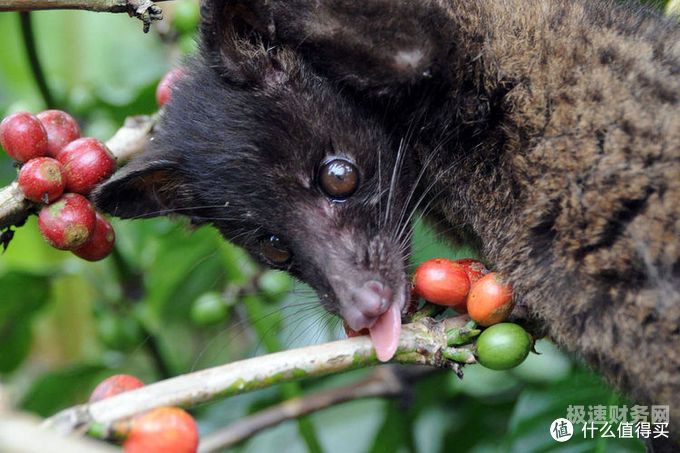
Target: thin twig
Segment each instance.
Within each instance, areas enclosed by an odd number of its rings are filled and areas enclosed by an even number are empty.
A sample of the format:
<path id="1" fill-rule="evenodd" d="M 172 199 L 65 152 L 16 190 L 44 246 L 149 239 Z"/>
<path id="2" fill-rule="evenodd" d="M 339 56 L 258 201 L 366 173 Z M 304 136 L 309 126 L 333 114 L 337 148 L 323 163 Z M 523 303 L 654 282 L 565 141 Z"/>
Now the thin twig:
<path id="1" fill-rule="evenodd" d="M 145 33 L 149 30 L 150 24 L 154 21 L 162 20 L 162 10 L 153 3 L 168 0 L 57 0 L 0 0 L 0 12 L 7 11 L 19 11 L 24 12 L 38 10 L 68 9 L 85 10 L 97 12 L 127 13 L 132 17 L 136 17 L 144 23 L 143 29 Z"/>
<path id="2" fill-rule="evenodd" d="M 58 108 L 47 82 L 37 50 L 30 12 L 20 12 L 20 19 L 21 31 L 27 58 L 34 78 L 44 102 L 48 109 Z"/>
<path id="3" fill-rule="evenodd" d="M 67 9 L 86 10 L 98 12 L 126 12 L 127 4 L 127 0 L 2 0 L 0 3 L 0 11 L 24 11 L 39 10 L 62 9 Z"/>
<path id="4" fill-rule="evenodd" d="M 316 412 L 326 408 L 347 402 L 366 398 L 399 396 L 409 389 L 405 379 L 394 371 L 393 367 L 379 367 L 366 378 L 348 385 L 292 399 L 240 419 L 232 424 L 201 439 L 199 453 L 209 453 L 219 451 L 236 445 L 264 430 L 283 422 Z M 418 367 L 413 369 L 420 376 L 429 374 L 432 370 Z M 414 373 L 410 373 L 408 377 L 412 378 Z"/>
<path id="5" fill-rule="evenodd" d="M 231 396 L 299 379 L 326 375 L 378 364 L 373 346 L 369 337 L 358 337 L 339 341 L 279 352 L 224 365 L 180 376 L 153 384 L 88 405 L 77 406 L 63 411 L 48 419 L 45 423 L 62 433 L 69 433 L 80 428 L 88 428 L 98 424 L 97 432 L 106 432 L 114 422 L 157 407 L 166 406 L 178 406 L 187 407 L 214 400 L 221 397 Z M 442 351 L 448 347 L 446 331 L 452 324 L 425 319 L 420 322 L 404 325 L 397 353 L 393 361 L 399 363 L 428 365 L 441 368 L 454 368 L 454 363 L 443 357 Z M 463 315 L 457 325 L 462 326 L 470 319 Z"/>
<path id="6" fill-rule="evenodd" d="M 118 13 L 127 12 L 131 2 L 127 0 L 0 0 L 0 11 L 23 11 L 42 10 L 63 9 L 86 10 L 96 12 L 105 12 Z M 170 0 L 153 0 L 156 2 L 168 1 Z"/>

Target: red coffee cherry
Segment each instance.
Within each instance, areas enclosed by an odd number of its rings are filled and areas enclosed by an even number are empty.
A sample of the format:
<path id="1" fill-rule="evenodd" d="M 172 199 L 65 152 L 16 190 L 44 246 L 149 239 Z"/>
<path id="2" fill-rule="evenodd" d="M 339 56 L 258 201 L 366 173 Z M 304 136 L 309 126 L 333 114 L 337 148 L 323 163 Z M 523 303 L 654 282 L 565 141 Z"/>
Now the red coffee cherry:
<path id="1" fill-rule="evenodd" d="M 38 223 L 41 234 L 48 243 L 59 250 L 72 250 L 85 244 L 93 235 L 96 223 L 96 216 L 94 208 L 88 200 L 82 196 L 77 194 L 67 193 L 54 203 L 42 208 L 38 217 Z"/>
<path id="2" fill-rule="evenodd" d="M 25 112 L 19 112 L 5 118 L 0 124 L 0 144 L 11 158 L 20 162 L 26 162 L 33 158 L 46 156 L 48 147 L 47 133 L 38 119 L 32 114 Z"/>
<path id="3" fill-rule="evenodd" d="M 173 87 L 179 79 L 183 76 L 184 72 L 182 68 L 175 68 L 166 73 L 165 75 L 161 80 L 158 85 L 156 91 L 156 97 L 157 103 L 159 107 L 165 105 L 171 98 L 172 91 Z"/>
<path id="4" fill-rule="evenodd" d="M 489 273 L 489 270 L 479 261 L 471 259 L 460 259 L 455 261 L 458 264 L 463 268 L 467 275 L 470 281 L 471 286 L 485 275 Z M 456 306 L 455 308 L 458 313 L 467 313 L 467 298 L 466 301 Z"/>
<path id="5" fill-rule="evenodd" d="M 59 154 L 58 159 L 63 165 L 66 178 L 66 191 L 87 195 L 99 183 L 111 176 L 115 169 L 116 161 L 104 143 L 94 138 L 80 138 L 66 145 Z"/>
<path id="6" fill-rule="evenodd" d="M 160 407 L 133 418 L 129 422 L 129 428 L 126 439 L 123 444 L 124 453 L 147 453 L 152 452 L 175 453 L 193 453 L 197 451 L 199 438 L 196 424 L 193 418 L 185 411 L 176 407 Z"/>
<path id="7" fill-rule="evenodd" d="M 484 276 L 490 272 L 484 265 L 483 263 L 477 260 L 471 259 L 461 259 L 454 261 L 458 264 L 463 267 L 469 279 L 471 284 L 473 284 Z"/>
<path id="8" fill-rule="evenodd" d="M 48 204 L 60 197 L 63 192 L 65 184 L 62 165 L 56 160 L 48 157 L 38 157 L 31 160 L 24 164 L 19 172 L 18 181 L 19 186 L 27 199 L 35 202 Z"/>
<path id="9" fill-rule="evenodd" d="M 50 156 L 57 158 L 59 153 L 66 145 L 80 137 L 80 129 L 75 119 L 65 112 L 58 110 L 49 110 L 41 112 L 37 116 L 38 120 L 41 122 L 47 134 L 48 147 L 47 151 Z"/>
<path id="10" fill-rule="evenodd" d="M 99 383 L 92 392 L 88 402 L 93 403 L 116 395 L 124 392 L 142 387 L 146 384 L 135 376 L 124 374 L 118 374 L 108 378 Z"/>
<path id="11" fill-rule="evenodd" d="M 467 308 L 469 316 L 476 322 L 483 326 L 488 326 L 502 322 L 508 317 L 514 306 L 511 287 L 503 282 L 497 273 L 491 272 L 472 285 L 467 300 Z"/>
<path id="12" fill-rule="evenodd" d="M 112 226 L 106 218 L 100 213 L 96 211 L 96 223 L 94 232 L 88 242 L 72 251 L 76 256 L 89 261 L 98 261 L 108 256 L 111 252 L 115 244 L 115 232 Z"/>
<path id="13" fill-rule="evenodd" d="M 426 261 L 418 266 L 413 277 L 414 291 L 417 295 L 434 304 L 449 306 L 455 306 L 464 303 L 470 287 L 470 282 L 464 268 L 452 260 L 437 258 Z"/>

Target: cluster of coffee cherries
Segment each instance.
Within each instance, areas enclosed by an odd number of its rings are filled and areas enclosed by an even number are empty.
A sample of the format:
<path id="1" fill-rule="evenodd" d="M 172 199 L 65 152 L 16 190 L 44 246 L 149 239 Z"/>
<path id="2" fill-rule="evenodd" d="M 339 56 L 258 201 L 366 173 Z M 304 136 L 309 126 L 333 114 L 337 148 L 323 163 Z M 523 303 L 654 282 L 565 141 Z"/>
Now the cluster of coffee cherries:
<path id="1" fill-rule="evenodd" d="M 458 313 L 467 314 L 476 325 L 485 328 L 476 340 L 476 358 L 479 363 L 488 368 L 496 370 L 510 369 L 522 363 L 533 346 L 533 339 L 521 326 L 505 321 L 514 307 L 512 288 L 506 284 L 498 273 L 489 271 L 482 262 L 472 259 L 453 260 L 442 258 L 435 258 L 422 263 L 417 267 L 412 279 L 412 292 L 415 306 L 419 297 L 432 304 L 452 308 Z M 357 333 L 345 324 L 345 333 L 350 337 L 369 334 L 367 328 Z"/>
<path id="2" fill-rule="evenodd" d="M 152 452 L 175 453 L 196 453 L 198 446 L 199 438 L 197 426 L 192 416 L 182 409 L 177 407 L 159 407 L 114 424 L 112 428 L 111 437 L 123 440 L 123 448 L 125 453 L 145 453 Z M 90 396 L 89 403 L 94 403 L 121 393 L 139 388 L 144 386 L 144 382 L 132 375 L 120 374 L 109 377 L 98 384 Z"/>
<path id="3" fill-rule="evenodd" d="M 461 313 L 466 313 L 479 326 L 486 327 L 476 340 L 476 359 L 482 365 L 493 370 L 506 370 L 517 366 L 525 360 L 533 345 L 533 339 L 521 326 L 505 321 L 514 307 L 512 288 L 506 283 L 498 273 L 489 271 L 481 262 L 470 259 L 452 260 L 440 258 L 435 258 L 418 265 L 413 277 L 413 294 L 433 304 L 451 307 Z"/>
<path id="4" fill-rule="evenodd" d="M 116 160 L 104 143 L 94 138 L 81 138 L 79 124 L 68 114 L 59 110 L 47 110 L 36 115 L 26 112 L 15 113 L 5 118 L 0 124 L 0 144 L 7 154 L 21 165 L 17 182 L 25 198 L 39 205 L 38 223 L 41 234 L 50 245 L 61 250 L 69 250 L 79 257 L 91 261 L 97 261 L 107 256 L 113 248 L 116 236 L 111 225 L 103 215 L 97 212 L 87 197 L 94 187 L 111 176 L 116 166 Z"/>
<path id="5" fill-rule="evenodd" d="M 495 272 L 491 272 L 479 261 L 471 259 L 452 260 L 441 258 L 437 258 L 426 261 L 418 266 L 413 276 L 413 293 L 433 304 L 452 307 L 460 313 L 467 313 L 478 325 L 487 326 L 500 323 L 506 319 L 514 307 L 511 288 L 503 282 L 500 276 Z"/>

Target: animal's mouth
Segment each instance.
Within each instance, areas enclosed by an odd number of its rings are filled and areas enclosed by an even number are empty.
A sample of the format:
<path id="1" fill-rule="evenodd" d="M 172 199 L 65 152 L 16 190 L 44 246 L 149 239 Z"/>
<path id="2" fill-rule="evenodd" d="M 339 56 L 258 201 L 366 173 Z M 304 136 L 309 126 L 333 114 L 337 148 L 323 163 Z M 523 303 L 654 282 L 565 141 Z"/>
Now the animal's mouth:
<path id="1" fill-rule="evenodd" d="M 369 328 L 370 336 L 376 351 L 377 358 L 383 362 L 389 361 L 395 354 L 398 348 L 401 331 L 401 308 L 398 303 L 392 303 L 386 312 L 379 316 L 373 326 Z"/>
<path id="2" fill-rule="evenodd" d="M 358 331 L 368 329 L 379 360 L 384 362 L 390 360 L 394 355 L 398 347 L 401 330 L 401 313 L 405 303 L 405 287 L 395 291 L 388 286 L 377 280 L 370 280 L 351 292 L 351 303 L 341 307 L 341 314 L 351 329 Z"/>

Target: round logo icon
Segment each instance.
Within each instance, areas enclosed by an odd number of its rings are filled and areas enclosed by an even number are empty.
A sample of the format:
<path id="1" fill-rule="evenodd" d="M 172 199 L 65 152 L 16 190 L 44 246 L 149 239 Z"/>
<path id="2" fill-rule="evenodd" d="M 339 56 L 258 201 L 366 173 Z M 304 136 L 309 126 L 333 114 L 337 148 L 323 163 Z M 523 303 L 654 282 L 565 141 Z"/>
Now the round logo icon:
<path id="1" fill-rule="evenodd" d="M 574 430 L 573 425 L 568 419 L 563 418 L 559 418 L 554 420 L 550 426 L 550 433 L 553 439 L 558 442 L 565 442 L 569 440 L 573 435 Z"/>

